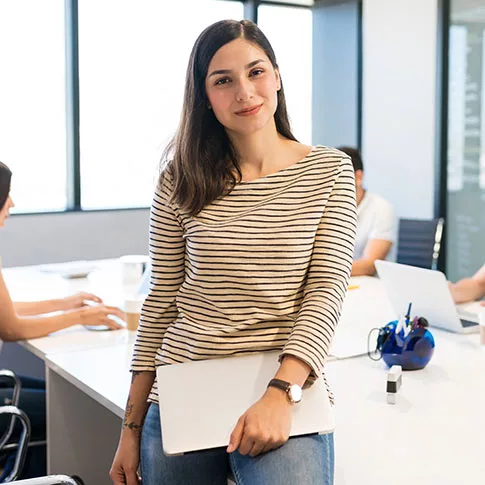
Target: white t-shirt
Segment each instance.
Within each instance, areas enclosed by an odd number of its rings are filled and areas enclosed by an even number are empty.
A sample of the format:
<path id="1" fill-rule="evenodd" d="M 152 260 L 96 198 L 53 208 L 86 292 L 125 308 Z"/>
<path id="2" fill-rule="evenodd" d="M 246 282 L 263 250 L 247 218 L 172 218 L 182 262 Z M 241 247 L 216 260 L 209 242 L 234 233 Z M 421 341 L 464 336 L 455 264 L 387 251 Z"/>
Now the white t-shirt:
<path id="1" fill-rule="evenodd" d="M 356 260 L 362 258 L 364 253 L 365 248 L 370 239 L 379 239 L 389 241 L 393 243 L 385 260 L 392 261 L 396 261 L 397 239 L 397 230 L 398 224 L 391 204 L 383 198 L 367 191 L 357 209 L 357 228 L 356 239 L 353 258 Z"/>

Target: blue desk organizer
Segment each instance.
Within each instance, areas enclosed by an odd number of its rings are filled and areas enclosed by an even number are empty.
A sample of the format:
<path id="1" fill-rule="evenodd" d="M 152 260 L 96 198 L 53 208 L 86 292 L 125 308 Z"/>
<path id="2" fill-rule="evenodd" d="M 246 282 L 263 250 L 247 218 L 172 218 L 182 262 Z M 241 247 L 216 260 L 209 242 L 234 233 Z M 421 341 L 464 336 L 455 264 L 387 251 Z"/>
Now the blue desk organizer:
<path id="1" fill-rule="evenodd" d="M 405 329 L 401 329 L 396 335 L 396 328 L 399 321 L 392 321 L 380 330 L 377 345 L 377 349 L 381 354 L 383 361 L 390 367 L 393 365 L 400 365 L 403 370 L 415 370 L 424 368 L 432 358 L 435 346 L 435 342 L 432 334 L 425 326 L 417 324 L 413 326 L 408 335 L 405 337 Z"/>

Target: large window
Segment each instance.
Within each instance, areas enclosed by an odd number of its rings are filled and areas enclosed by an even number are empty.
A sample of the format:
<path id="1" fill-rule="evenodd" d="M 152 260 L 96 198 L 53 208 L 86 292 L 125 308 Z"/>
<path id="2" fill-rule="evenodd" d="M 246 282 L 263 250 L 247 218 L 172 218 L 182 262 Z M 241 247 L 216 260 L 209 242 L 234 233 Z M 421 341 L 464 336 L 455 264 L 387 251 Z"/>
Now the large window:
<path id="1" fill-rule="evenodd" d="M 275 52 L 280 69 L 291 123 L 294 134 L 303 143 L 311 144 L 312 124 L 312 13 L 311 9 L 287 6 L 261 5 L 258 11 L 258 24 L 269 40 Z"/>
<path id="2" fill-rule="evenodd" d="M 218 20 L 228 18 L 243 19 L 243 7 L 241 2 L 207 0 L 175 1 L 145 0 L 141 2 L 133 0 L 104 0 L 100 2 L 79 2 L 79 33 L 81 188 L 82 207 L 86 209 L 102 208 L 148 206 L 151 200 L 154 181 L 163 148 L 176 130 L 181 108 L 186 68 L 190 52 L 196 38 L 205 27 Z"/>
<path id="3" fill-rule="evenodd" d="M 0 161 L 8 165 L 13 172 L 12 193 L 18 212 L 56 211 L 66 209 L 66 143 L 65 90 L 64 17 L 64 0 L 39 1 L 35 0 L 3 0 L 0 5 Z"/>
<path id="4" fill-rule="evenodd" d="M 61 0 L 1 0 L 0 5 L 0 159 L 13 170 L 12 192 L 17 212 L 44 212 L 74 209 L 105 209 L 149 206 L 163 149 L 176 130 L 181 110 L 187 62 L 195 39 L 205 27 L 218 20 L 227 18 L 240 19 L 244 17 L 244 2 L 229 0 L 105 0 L 101 1 Z M 300 141 L 311 144 L 312 54 L 312 9 L 278 5 L 262 4 L 258 9 L 259 24 L 274 47 L 280 67 L 293 131 Z M 298 4 L 309 5 L 309 0 L 293 0 Z"/>
<path id="5" fill-rule="evenodd" d="M 447 276 L 453 280 L 473 274 L 485 261 L 485 83 L 485 0 L 471 2 L 463 0 L 451 0 L 452 12 L 450 30 L 449 73 L 448 152 L 447 236 Z"/>

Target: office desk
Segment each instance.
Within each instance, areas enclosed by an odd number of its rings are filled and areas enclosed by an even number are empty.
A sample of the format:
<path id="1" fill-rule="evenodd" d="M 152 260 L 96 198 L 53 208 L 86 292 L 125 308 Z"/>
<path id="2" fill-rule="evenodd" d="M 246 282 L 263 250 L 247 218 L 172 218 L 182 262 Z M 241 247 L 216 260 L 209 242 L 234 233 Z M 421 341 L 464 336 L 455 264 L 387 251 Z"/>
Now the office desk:
<path id="1" fill-rule="evenodd" d="M 484 432 L 485 388 L 485 348 L 479 347 L 477 334 L 464 336 L 433 330 L 436 341 L 435 355 L 425 370 L 405 373 L 397 406 L 388 405 L 385 398 L 386 370 L 382 362 L 374 362 L 365 357 L 328 362 L 326 371 L 336 396 L 338 424 L 336 434 L 336 485 L 398 485 L 411 483 L 415 485 L 477 484 L 482 482 L 481 463 L 485 455 Z M 108 472 L 117 443 L 130 379 L 128 371 L 134 336 L 125 331 L 111 332 L 88 332 L 82 327 L 59 332 L 45 339 L 30 340 L 25 345 L 44 359 L 47 367 L 48 445 L 48 466 L 51 473 L 79 474 L 90 485 L 109 485 Z M 361 288 L 350 291 L 344 306 L 342 322 L 350 331 L 351 326 L 379 326 L 394 317 L 378 279 L 354 279 Z M 116 272 L 110 272 L 108 267 L 96 277 L 91 276 L 88 281 L 75 281 L 76 291 L 96 287 L 102 291 Z M 65 284 L 54 279 L 55 291 L 62 290 L 69 293 Z M 57 296 L 43 284 L 42 289 L 48 297 Z M 111 296 L 116 299 L 116 293 L 110 285 Z"/>
<path id="2" fill-rule="evenodd" d="M 367 357 L 331 362 L 326 367 L 328 378 L 336 396 L 337 430 L 335 434 L 336 452 L 336 485 L 376 484 L 407 485 L 477 485 L 484 482 L 485 436 L 485 347 L 479 345 L 477 334 L 464 336 L 432 329 L 436 342 L 435 355 L 424 370 L 404 372 L 396 406 L 386 403 L 386 365 L 381 361 L 375 362 Z"/>
<path id="3" fill-rule="evenodd" d="M 46 357 L 46 376 L 48 395 L 48 423 L 47 428 L 48 450 L 48 473 L 66 473 L 80 475 L 87 484 L 110 484 L 108 473 L 117 445 L 131 379 L 129 368 L 133 346 L 127 344 L 103 348 L 93 348 L 74 352 L 56 353 Z"/>

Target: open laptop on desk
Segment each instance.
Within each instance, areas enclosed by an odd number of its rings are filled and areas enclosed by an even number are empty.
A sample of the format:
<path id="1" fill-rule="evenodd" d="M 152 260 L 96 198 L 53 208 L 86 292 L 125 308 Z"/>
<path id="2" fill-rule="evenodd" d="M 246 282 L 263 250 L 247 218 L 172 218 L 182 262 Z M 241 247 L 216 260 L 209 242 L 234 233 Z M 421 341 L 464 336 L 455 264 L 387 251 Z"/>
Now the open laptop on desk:
<path id="1" fill-rule="evenodd" d="M 386 261 L 375 261 L 377 271 L 395 311 L 400 315 L 404 315 L 410 302 L 412 303 L 412 316 L 422 316 L 426 318 L 431 326 L 457 333 L 470 333 L 479 331 L 478 315 L 471 312 L 464 313 L 458 309 L 453 300 L 445 274 L 438 271 L 425 269 Z"/>
<path id="2" fill-rule="evenodd" d="M 263 396 L 268 383 L 274 376 L 279 366 L 278 359 L 279 352 L 265 352 L 249 355 L 214 359 L 162 366 L 157 367 L 157 379 L 164 454 L 171 455 L 220 447 L 227 447 L 230 436 L 240 416 L 253 404 Z M 301 402 L 293 405 L 293 418 L 290 436 L 294 436 L 317 433 L 323 434 L 332 432 L 335 426 L 333 412 L 323 378 L 318 378 L 310 388 L 304 389 Z"/>

